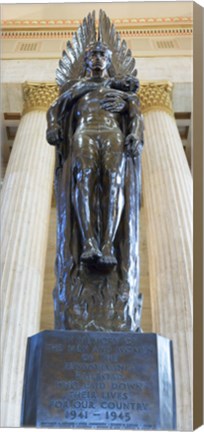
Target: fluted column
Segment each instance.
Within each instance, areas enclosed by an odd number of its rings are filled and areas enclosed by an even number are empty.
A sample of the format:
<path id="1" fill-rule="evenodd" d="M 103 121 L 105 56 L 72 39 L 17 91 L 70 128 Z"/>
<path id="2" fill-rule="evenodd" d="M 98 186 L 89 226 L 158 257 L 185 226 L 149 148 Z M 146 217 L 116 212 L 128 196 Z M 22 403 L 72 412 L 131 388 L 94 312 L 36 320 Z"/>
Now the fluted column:
<path id="1" fill-rule="evenodd" d="M 144 204 L 147 216 L 147 234 L 152 312 L 153 330 L 173 340 L 176 386 L 177 412 L 177 430 L 188 430 L 192 428 L 192 218 L 192 178 L 184 152 L 171 107 L 171 91 L 172 87 L 170 83 L 149 83 L 142 86 L 141 97 L 141 107 L 144 114 L 145 132 L 145 143 L 142 162 L 143 170 L 143 182 Z"/>
<path id="2" fill-rule="evenodd" d="M 2 378 L 1 383 L 2 395 L 1 399 L 2 409 L 2 426 L 19 426 L 22 394 L 25 354 L 27 337 L 39 331 L 40 325 L 40 313 L 48 230 L 53 180 L 54 162 L 54 148 L 48 145 L 45 138 L 46 124 L 46 118 L 45 111 L 56 94 L 56 87 L 48 84 L 26 84 L 23 89 L 25 104 L 24 113 L 19 126 L 9 161 L 3 185 L 1 196 L 1 219 L 2 247 L 1 251 L 2 289 L 2 332 L 1 341 L 2 363 Z"/>

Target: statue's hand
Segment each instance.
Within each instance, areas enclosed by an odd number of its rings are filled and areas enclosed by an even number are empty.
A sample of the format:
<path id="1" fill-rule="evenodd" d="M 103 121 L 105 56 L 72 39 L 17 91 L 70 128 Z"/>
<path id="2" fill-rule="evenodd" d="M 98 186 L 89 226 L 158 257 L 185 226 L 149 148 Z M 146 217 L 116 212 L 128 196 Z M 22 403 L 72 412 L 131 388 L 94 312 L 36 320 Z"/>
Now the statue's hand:
<path id="1" fill-rule="evenodd" d="M 124 112 L 127 106 L 127 102 L 121 97 L 117 93 L 113 94 L 115 93 L 107 93 L 102 101 L 100 101 L 100 106 L 107 111 L 114 113 L 119 113 Z"/>
<path id="2" fill-rule="evenodd" d="M 140 155 L 142 151 L 143 147 L 143 143 L 142 141 L 137 139 L 134 134 L 130 134 L 126 137 L 125 142 L 125 146 L 126 154 L 129 156 L 135 157 Z"/>
<path id="3" fill-rule="evenodd" d="M 62 141 L 62 135 L 59 126 L 54 126 L 54 127 L 47 129 L 46 133 L 46 137 L 49 144 L 54 145 L 56 145 Z"/>
<path id="4" fill-rule="evenodd" d="M 139 80 L 133 76 L 125 76 L 118 80 L 118 88 L 123 91 L 126 92 L 136 92 L 139 88 Z"/>

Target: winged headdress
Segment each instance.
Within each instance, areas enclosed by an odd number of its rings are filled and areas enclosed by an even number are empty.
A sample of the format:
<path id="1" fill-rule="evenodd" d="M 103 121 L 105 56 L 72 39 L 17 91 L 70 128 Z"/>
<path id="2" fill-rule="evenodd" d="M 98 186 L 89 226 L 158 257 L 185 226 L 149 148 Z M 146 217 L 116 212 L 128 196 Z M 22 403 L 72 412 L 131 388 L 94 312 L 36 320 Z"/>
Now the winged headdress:
<path id="1" fill-rule="evenodd" d="M 66 46 L 66 50 L 63 50 L 62 57 L 59 62 L 59 65 L 56 71 L 56 82 L 61 87 L 69 81 L 69 80 L 82 78 L 85 74 L 84 60 L 85 52 L 89 46 L 91 46 L 98 41 L 107 45 L 109 50 L 112 52 L 112 63 L 109 69 L 109 75 L 112 76 L 118 75 L 123 76 L 130 75 L 135 77 L 138 74 L 135 66 L 135 60 L 132 56 L 131 50 L 127 48 L 127 44 L 125 40 L 121 40 L 119 32 L 116 31 L 115 26 L 111 22 L 104 11 L 100 10 L 99 14 L 98 35 L 98 39 L 97 37 L 95 15 L 95 11 L 89 14 L 84 20 L 73 37 L 72 42 L 68 41 Z"/>

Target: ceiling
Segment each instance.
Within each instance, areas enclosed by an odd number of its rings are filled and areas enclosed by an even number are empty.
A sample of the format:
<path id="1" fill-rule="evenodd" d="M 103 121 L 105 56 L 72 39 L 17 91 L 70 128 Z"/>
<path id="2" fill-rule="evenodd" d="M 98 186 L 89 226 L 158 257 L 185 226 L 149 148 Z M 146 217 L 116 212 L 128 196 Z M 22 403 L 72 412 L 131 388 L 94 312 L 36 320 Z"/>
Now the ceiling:
<path id="1" fill-rule="evenodd" d="M 98 12 L 101 8 L 104 9 L 110 18 L 133 18 L 143 17 L 148 18 L 155 17 L 159 18 L 166 17 L 191 17 L 193 14 L 193 2 L 191 1 L 171 2 L 146 1 L 141 2 L 137 1 L 125 2 L 117 2 L 88 2 L 78 3 L 74 2 L 62 3 L 56 3 L 30 4 L 26 3 L 22 4 L 2 4 L 1 11 L 2 20 L 12 20 L 37 19 L 35 20 L 44 19 L 62 19 L 79 20 L 81 19 L 94 9 Z"/>

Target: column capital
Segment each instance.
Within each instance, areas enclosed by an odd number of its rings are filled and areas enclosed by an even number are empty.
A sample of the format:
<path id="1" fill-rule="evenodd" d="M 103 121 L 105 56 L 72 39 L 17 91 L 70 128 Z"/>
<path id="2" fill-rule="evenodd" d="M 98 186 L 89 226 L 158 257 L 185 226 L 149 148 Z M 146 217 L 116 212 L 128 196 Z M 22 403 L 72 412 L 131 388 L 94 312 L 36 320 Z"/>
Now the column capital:
<path id="1" fill-rule="evenodd" d="M 173 84 L 168 81 L 140 81 L 140 88 L 139 95 L 141 106 L 141 110 L 143 114 L 150 111 L 160 110 L 168 112 L 173 117 L 172 98 L 172 92 Z"/>
<path id="2" fill-rule="evenodd" d="M 57 98 L 58 94 L 58 86 L 54 83 L 42 82 L 36 83 L 38 82 L 25 82 L 23 85 L 23 100 L 24 104 L 23 111 L 23 115 L 31 111 L 39 110 L 42 111 L 47 111 L 49 107 L 53 100 Z"/>

